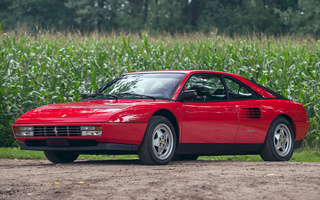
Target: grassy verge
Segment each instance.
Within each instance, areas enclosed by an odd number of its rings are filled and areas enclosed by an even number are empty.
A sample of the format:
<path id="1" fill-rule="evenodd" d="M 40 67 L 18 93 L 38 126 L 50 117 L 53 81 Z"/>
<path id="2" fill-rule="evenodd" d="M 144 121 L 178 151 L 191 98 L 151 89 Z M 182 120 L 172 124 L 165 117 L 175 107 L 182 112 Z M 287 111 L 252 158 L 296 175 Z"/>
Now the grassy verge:
<path id="1" fill-rule="evenodd" d="M 42 151 L 23 151 L 18 148 L 0 148 L 0 158 L 13 159 L 46 159 Z M 320 150 L 316 149 L 309 149 L 307 150 L 300 150 L 295 152 L 292 157 L 290 161 L 295 162 L 320 162 Z M 262 161 L 259 155 L 239 155 L 235 156 L 200 156 L 197 160 L 220 161 L 230 160 L 235 161 Z M 82 155 L 77 159 L 86 160 L 131 160 L 138 159 L 138 155 Z"/>
<path id="2" fill-rule="evenodd" d="M 295 152 L 290 160 L 290 162 L 320 162 L 320 151 L 318 150 L 305 150 L 301 151 L 297 151 Z M 215 160 L 219 161 L 219 160 L 223 161 L 223 160 L 242 161 L 263 161 L 259 155 L 238 155 L 234 156 L 202 156 L 197 159 L 200 160 Z"/>
<path id="3" fill-rule="evenodd" d="M 13 159 L 47 159 L 42 151 L 23 151 L 18 148 L 0 148 L 0 158 Z M 85 160 L 129 160 L 138 159 L 138 155 L 80 155 L 78 159 Z"/>

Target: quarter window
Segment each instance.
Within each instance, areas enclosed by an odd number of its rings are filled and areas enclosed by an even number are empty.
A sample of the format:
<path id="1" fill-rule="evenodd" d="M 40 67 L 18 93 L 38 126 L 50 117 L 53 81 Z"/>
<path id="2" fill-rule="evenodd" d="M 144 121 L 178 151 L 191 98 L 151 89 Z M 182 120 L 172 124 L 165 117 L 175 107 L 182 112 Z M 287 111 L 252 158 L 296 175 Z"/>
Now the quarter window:
<path id="1" fill-rule="evenodd" d="M 254 98 L 254 94 L 245 87 L 244 85 L 237 82 L 231 79 L 227 78 L 225 78 L 226 85 L 228 89 L 229 93 L 229 97 L 231 100 L 244 99 L 250 99 Z"/>

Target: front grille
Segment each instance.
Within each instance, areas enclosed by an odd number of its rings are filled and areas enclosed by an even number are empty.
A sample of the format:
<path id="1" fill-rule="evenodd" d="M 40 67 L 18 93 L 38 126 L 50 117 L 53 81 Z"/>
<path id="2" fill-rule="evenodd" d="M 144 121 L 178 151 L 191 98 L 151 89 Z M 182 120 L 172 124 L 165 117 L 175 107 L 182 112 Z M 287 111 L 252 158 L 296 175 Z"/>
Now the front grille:
<path id="1" fill-rule="evenodd" d="M 53 137 L 58 136 L 81 136 L 80 126 L 35 126 L 34 129 L 34 137 L 51 136 Z"/>

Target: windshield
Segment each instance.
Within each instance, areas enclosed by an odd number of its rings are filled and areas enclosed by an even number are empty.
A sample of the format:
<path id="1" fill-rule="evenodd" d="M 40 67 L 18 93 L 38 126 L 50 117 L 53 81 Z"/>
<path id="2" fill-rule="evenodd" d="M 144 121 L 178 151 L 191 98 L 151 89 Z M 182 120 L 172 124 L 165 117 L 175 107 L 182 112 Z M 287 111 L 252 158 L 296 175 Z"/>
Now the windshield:
<path id="1" fill-rule="evenodd" d="M 127 74 L 118 79 L 118 80 L 109 86 L 103 89 L 100 93 L 104 95 L 114 95 L 118 97 L 143 98 L 150 98 L 171 99 L 174 92 L 178 85 L 186 74 L 180 73 L 137 73 L 135 74 Z"/>

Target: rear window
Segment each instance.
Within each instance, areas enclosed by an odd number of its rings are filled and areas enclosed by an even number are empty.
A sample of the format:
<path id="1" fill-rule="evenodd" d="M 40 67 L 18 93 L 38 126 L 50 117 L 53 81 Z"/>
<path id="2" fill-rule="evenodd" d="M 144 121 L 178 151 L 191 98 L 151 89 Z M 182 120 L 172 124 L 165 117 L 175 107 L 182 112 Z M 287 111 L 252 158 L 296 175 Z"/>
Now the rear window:
<path id="1" fill-rule="evenodd" d="M 280 99 L 283 99 L 288 100 L 287 98 L 276 92 L 268 88 L 257 83 L 253 80 L 247 79 L 247 80 L 256 85 L 260 87 L 268 92 L 273 95 Z"/>

